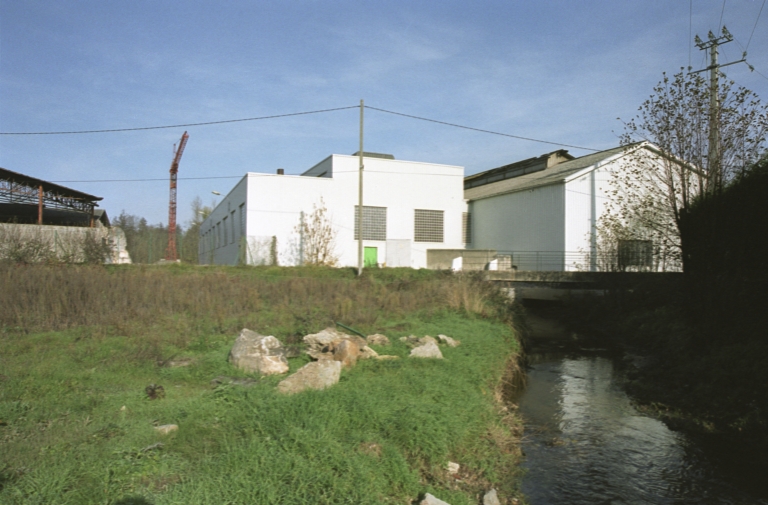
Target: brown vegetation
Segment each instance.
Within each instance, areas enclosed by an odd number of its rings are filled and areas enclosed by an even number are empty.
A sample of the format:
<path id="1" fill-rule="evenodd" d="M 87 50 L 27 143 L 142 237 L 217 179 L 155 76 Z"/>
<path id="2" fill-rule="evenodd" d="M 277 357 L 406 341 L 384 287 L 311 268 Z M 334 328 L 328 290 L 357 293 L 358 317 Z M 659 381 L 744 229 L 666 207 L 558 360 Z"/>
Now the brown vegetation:
<path id="1" fill-rule="evenodd" d="M 476 278 L 431 272 L 418 274 L 405 272 L 384 282 L 370 275 L 357 279 L 352 270 L 327 269 L 327 276 L 296 269 L 243 268 L 235 270 L 198 267 L 151 267 L 127 266 L 112 268 L 81 265 L 28 265 L 0 264 L 0 325 L 7 331 L 23 332 L 54 331 L 85 326 L 97 334 L 144 335 L 149 343 L 148 333 L 166 330 L 181 339 L 189 339 L 205 333 L 234 333 L 245 327 L 295 334 L 327 326 L 339 321 L 364 328 L 373 326 L 381 315 L 393 316 L 422 309 L 433 310 L 448 308 L 483 314 L 495 305 L 484 302 L 495 294 L 481 287 Z"/>

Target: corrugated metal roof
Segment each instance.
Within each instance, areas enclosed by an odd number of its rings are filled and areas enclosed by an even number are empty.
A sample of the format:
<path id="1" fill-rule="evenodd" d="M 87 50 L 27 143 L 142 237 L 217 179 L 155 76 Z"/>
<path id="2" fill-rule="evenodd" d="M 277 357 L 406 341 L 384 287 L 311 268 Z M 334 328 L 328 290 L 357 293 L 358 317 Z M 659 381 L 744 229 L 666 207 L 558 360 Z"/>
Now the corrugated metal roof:
<path id="1" fill-rule="evenodd" d="M 570 161 L 564 162 L 542 171 L 527 174 L 517 177 L 465 190 L 464 197 L 468 200 L 475 200 L 524 190 L 565 181 L 569 176 L 594 165 L 610 157 L 623 152 L 627 148 L 624 146 L 583 156 Z"/>

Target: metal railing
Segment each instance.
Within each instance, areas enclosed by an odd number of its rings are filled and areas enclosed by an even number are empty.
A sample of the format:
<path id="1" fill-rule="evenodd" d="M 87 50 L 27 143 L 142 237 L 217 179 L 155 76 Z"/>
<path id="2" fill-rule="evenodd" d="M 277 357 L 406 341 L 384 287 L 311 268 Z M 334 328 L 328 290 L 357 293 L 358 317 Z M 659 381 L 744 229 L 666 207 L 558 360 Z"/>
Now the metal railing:
<path id="1" fill-rule="evenodd" d="M 588 252 L 574 251 L 498 251 L 486 258 L 478 255 L 476 251 L 469 250 L 461 254 L 461 270 L 538 271 L 586 271 L 609 272 L 633 271 L 640 272 L 681 271 L 681 265 L 677 258 L 653 254 L 650 258 L 646 256 L 635 258 L 613 252 L 592 254 Z"/>

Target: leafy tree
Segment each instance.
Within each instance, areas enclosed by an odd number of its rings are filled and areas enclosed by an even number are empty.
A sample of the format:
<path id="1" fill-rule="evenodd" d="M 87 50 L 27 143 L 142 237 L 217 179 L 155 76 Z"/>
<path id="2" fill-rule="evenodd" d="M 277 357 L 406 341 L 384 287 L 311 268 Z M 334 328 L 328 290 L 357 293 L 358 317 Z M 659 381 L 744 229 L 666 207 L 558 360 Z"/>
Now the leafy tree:
<path id="1" fill-rule="evenodd" d="M 599 226 L 599 231 L 608 242 L 624 239 L 652 240 L 658 254 L 679 264 L 683 260 L 680 226 L 684 214 L 696 198 L 702 198 L 720 193 L 727 182 L 744 176 L 765 151 L 768 128 L 768 106 L 762 104 L 755 93 L 728 80 L 720 81 L 715 124 L 710 124 L 711 108 L 709 83 L 700 75 L 681 72 L 671 77 L 665 74 L 649 99 L 640 106 L 638 115 L 627 123 L 620 142 L 628 149 L 623 169 L 614 172 L 611 178 L 613 197 Z M 719 130 L 716 159 L 710 159 L 710 129 L 715 125 Z M 658 156 L 651 155 L 647 149 L 639 149 L 638 142 L 647 141 L 659 148 Z"/>
<path id="2" fill-rule="evenodd" d="M 187 227 L 180 242 L 181 246 L 180 257 L 182 261 L 194 264 L 199 263 L 199 237 L 200 227 L 205 218 L 212 212 L 213 206 L 204 206 L 201 198 L 198 196 L 193 199 L 191 204 L 192 218 L 188 223 Z"/>

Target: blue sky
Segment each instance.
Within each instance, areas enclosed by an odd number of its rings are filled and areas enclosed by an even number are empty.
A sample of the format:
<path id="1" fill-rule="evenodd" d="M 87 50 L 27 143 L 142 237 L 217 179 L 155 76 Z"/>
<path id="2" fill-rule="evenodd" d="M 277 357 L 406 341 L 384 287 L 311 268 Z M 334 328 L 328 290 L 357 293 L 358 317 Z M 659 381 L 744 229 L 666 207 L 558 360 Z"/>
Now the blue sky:
<path id="1" fill-rule="evenodd" d="M 673 73 L 690 63 L 694 69 L 706 67 L 705 54 L 693 46 L 692 35 L 717 32 L 722 20 L 736 40 L 721 47 L 721 62 L 738 60 L 747 43 L 754 74 L 742 63 L 724 69 L 729 78 L 768 99 L 768 7 L 758 16 L 764 0 L 646 0 L 512 1 L 271 1 L 40 1 L 0 0 L 0 132 L 41 132 L 134 128 L 259 117 L 358 105 L 361 98 L 368 106 L 551 142 L 600 149 L 617 146 L 623 120 L 631 119 L 665 72 Z M 124 211 L 145 217 L 152 223 L 168 222 L 168 173 L 174 149 L 185 127 L 127 132 L 68 135 L 0 135 L 0 163 L 2 167 L 105 197 L 101 205 L 113 217 Z M 180 224 L 191 219 L 190 201 L 198 195 L 209 205 L 214 190 L 225 194 L 246 171 L 300 173 L 333 153 L 350 154 L 358 150 L 359 111 L 352 109 L 318 114 L 186 128 L 191 135 L 180 165 L 178 195 Z M 467 175 L 555 150 L 559 146 L 479 133 L 369 110 L 365 111 L 365 150 L 390 153 L 401 159 L 465 166 Z M 140 182 L 115 182 L 122 179 L 160 179 Z M 577 156 L 590 152 L 568 147 Z"/>

